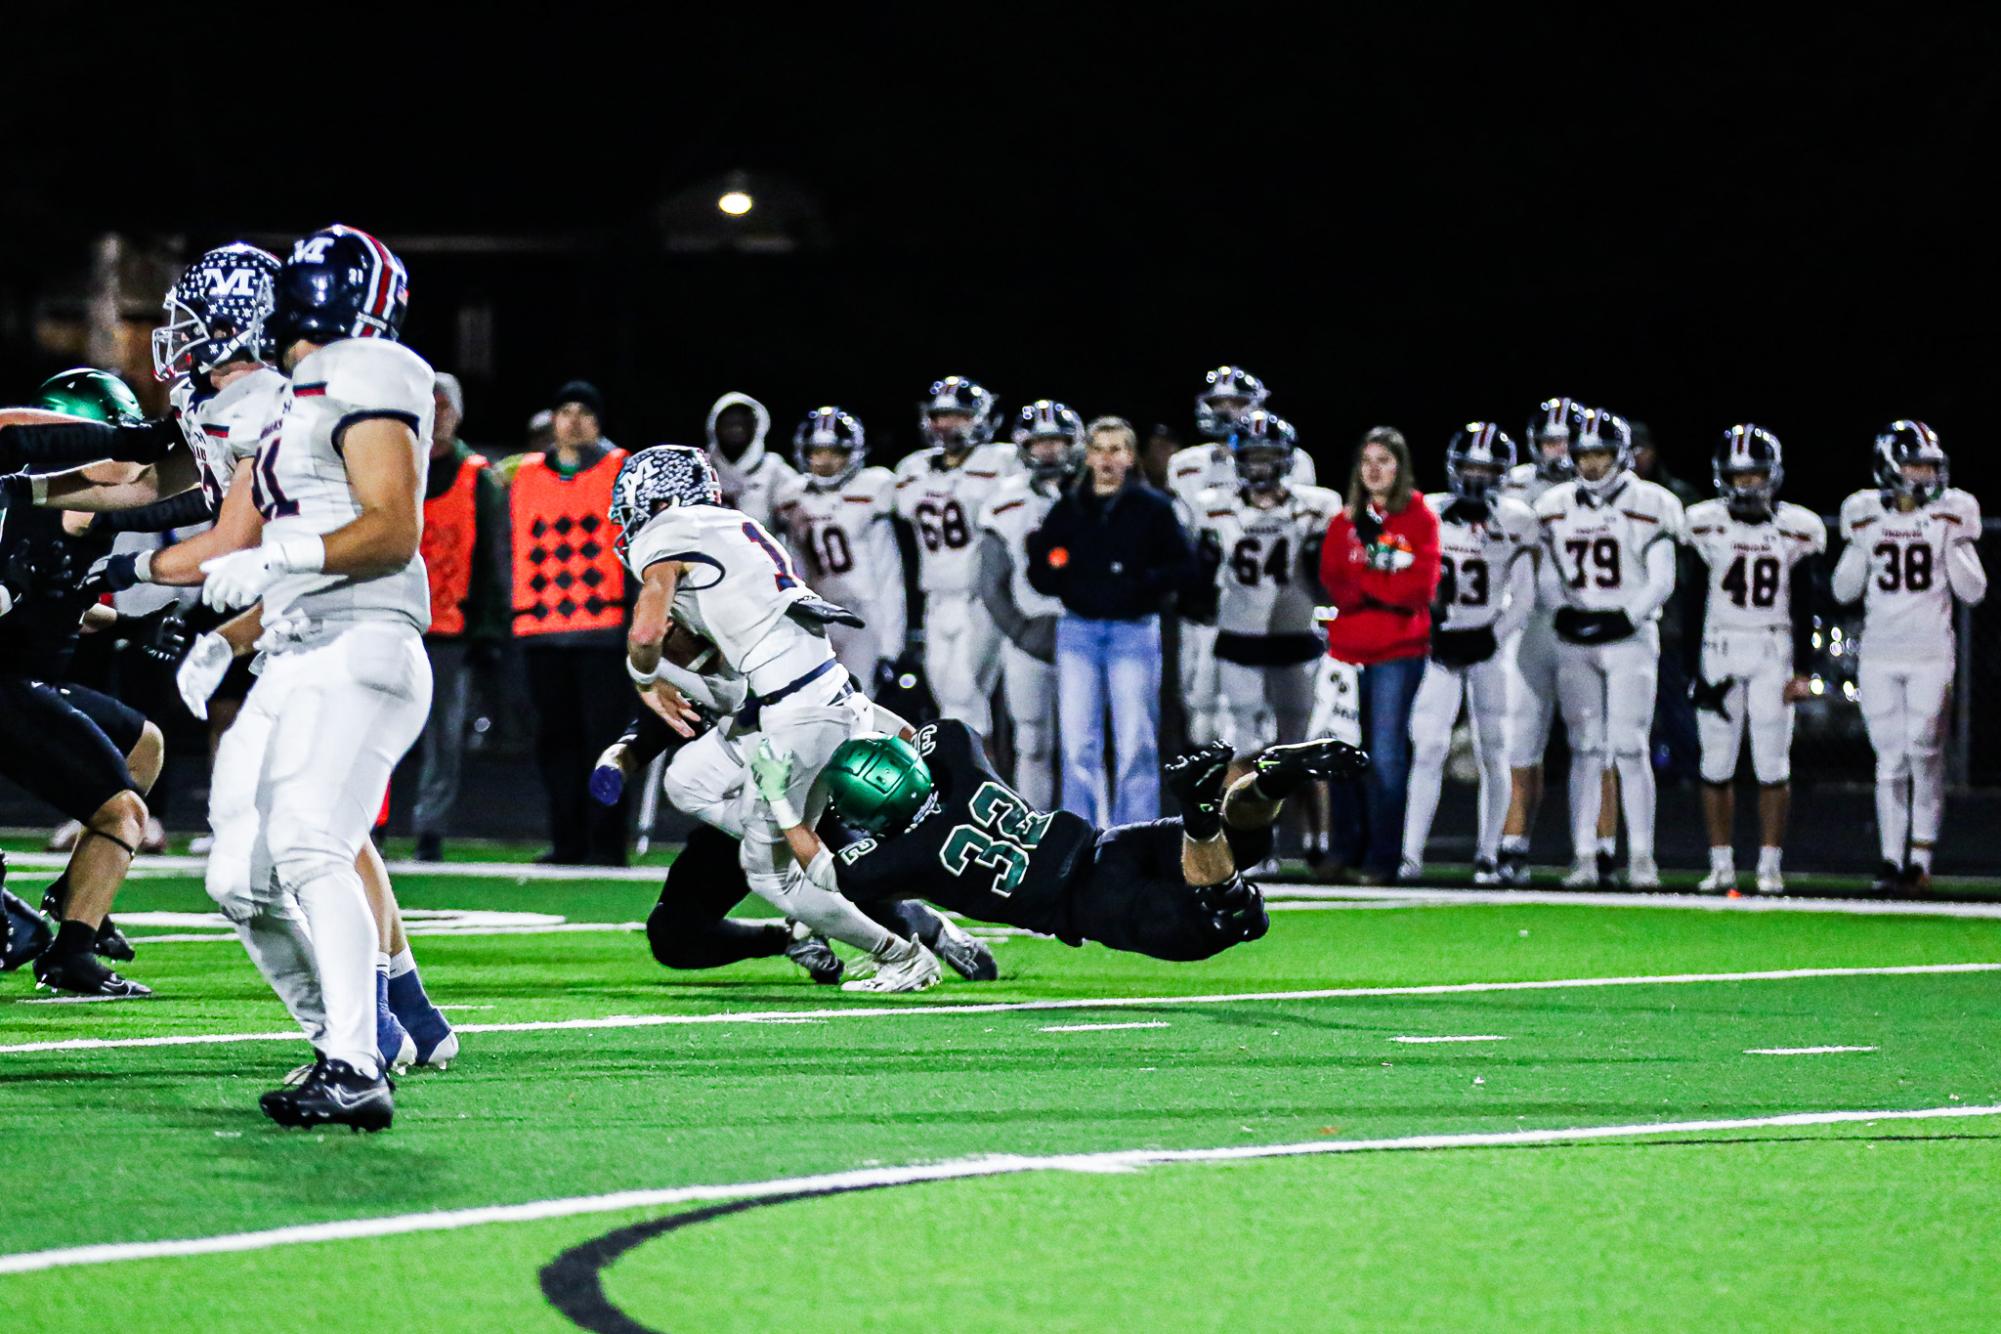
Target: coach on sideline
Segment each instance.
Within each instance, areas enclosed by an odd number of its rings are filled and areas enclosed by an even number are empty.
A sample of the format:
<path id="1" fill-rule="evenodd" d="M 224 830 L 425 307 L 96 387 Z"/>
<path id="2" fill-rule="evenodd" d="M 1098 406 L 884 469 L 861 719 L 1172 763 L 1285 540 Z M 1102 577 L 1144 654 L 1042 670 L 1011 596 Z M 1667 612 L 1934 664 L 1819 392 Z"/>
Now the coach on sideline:
<path id="1" fill-rule="evenodd" d="M 1165 597 L 1192 580 L 1196 570 L 1194 552 L 1167 495 L 1148 484 L 1137 467 L 1138 441 L 1133 427 L 1121 417 L 1099 417 L 1087 428 L 1086 468 L 1025 543 L 1030 585 L 1065 604 L 1056 639 L 1064 808 L 1099 826 L 1159 819 L 1158 728 L 1162 660 L 1160 610 Z M 1104 715 L 1109 705 L 1117 780 L 1107 792 Z"/>

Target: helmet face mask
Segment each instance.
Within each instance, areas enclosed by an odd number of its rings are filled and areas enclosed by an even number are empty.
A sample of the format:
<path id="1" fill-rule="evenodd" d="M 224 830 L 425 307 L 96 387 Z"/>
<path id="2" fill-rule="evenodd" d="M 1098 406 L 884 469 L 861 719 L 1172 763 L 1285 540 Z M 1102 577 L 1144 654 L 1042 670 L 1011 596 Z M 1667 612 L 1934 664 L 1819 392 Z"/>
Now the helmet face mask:
<path id="1" fill-rule="evenodd" d="M 1776 436 L 1763 428 L 1750 424 L 1739 424 L 1727 430 L 1718 444 L 1713 462 L 1713 479 L 1717 493 L 1731 513 L 1743 517 L 1761 517 L 1771 514 L 1783 476 L 1782 449 Z"/>
<path id="2" fill-rule="evenodd" d="M 240 241 L 208 251 L 192 263 L 163 298 L 164 324 L 152 330 L 151 349 L 155 378 L 165 383 L 208 373 L 231 361 L 259 362 L 271 359 L 264 332 L 274 302 L 274 280 L 281 267 L 275 256 Z"/>
<path id="3" fill-rule="evenodd" d="M 1544 400 L 1531 418 L 1526 436 L 1533 451 L 1532 461 L 1539 479 L 1552 484 L 1568 480 L 1577 475 L 1570 450 L 1585 411 L 1574 399 L 1559 396 Z"/>
<path id="4" fill-rule="evenodd" d="M 920 410 L 920 431 L 926 445 L 943 449 L 948 454 L 962 454 L 991 440 L 994 433 L 995 396 L 978 383 L 962 376 L 951 375 L 933 383 Z"/>
<path id="5" fill-rule="evenodd" d="M 1020 408 L 1011 437 L 1023 467 L 1037 484 L 1060 484 L 1082 468 L 1084 455 L 1084 424 L 1078 413 L 1059 400 L 1039 399 Z"/>
<path id="6" fill-rule="evenodd" d="M 1297 447 L 1296 430 L 1289 421 L 1261 408 L 1255 408 L 1245 413 L 1231 426 L 1225 440 L 1232 453 L 1232 461 L 1241 486 L 1254 493 L 1269 494 L 1282 493 L 1295 464 Z"/>
<path id="7" fill-rule="evenodd" d="M 1260 408 L 1268 397 L 1268 389 L 1259 378 L 1239 366 L 1225 364 L 1206 372 L 1203 387 L 1195 397 L 1195 418 L 1199 432 L 1206 438 L 1220 442 L 1227 441 L 1234 427 L 1251 411 Z"/>
<path id="8" fill-rule="evenodd" d="M 632 536 L 663 509 L 702 504 L 720 505 L 722 501 L 720 478 L 705 452 L 692 446 L 660 445 L 637 451 L 624 462 L 616 478 L 607 517 L 620 530 L 613 545 L 623 559 Z"/>
<path id="9" fill-rule="evenodd" d="M 1630 427 L 1622 417 L 1603 409 L 1590 409 L 1585 411 L 1570 445 L 1570 459 L 1576 470 L 1576 486 L 1601 499 L 1618 486 L 1631 466 L 1632 456 Z M 1591 477 L 1584 466 L 1587 460 L 1596 461 L 1602 455 L 1608 459 L 1603 471 Z"/>
<path id="10" fill-rule="evenodd" d="M 824 406 L 808 414 L 794 434 L 794 459 L 800 471 L 813 484 L 832 490 L 843 486 L 861 470 L 867 459 L 866 435 L 860 419 L 838 407 Z M 829 453 L 837 454 L 838 461 L 833 468 L 822 472 L 819 459 Z"/>
<path id="11" fill-rule="evenodd" d="M 1876 484 L 1886 500 L 1908 499 L 1917 505 L 1924 505 L 1939 498 L 1949 485 L 1949 459 L 1933 429 L 1921 421 L 1902 419 L 1891 424 L 1878 434 L 1874 447 Z"/>
<path id="12" fill-rule="evenodd" d="M 836 748 L 822 772 L 830 808 L 847 825 L 878 837 L 893 835 L 907 828 L 926 807 L 935 790 L 935 781 L 927 763 L 913 745 L 899 737 L 880 735 L 850 739 Z"/>
<path id="13" fill-rule="evenodd" d="M 1470 422 L 1453 436 L 1447 447 L 1445 465 L 1448 488 L 1456 499 L 1471 504 L 1487 504 L 1514 462 L 1517 450 L 1512 439 L 1491 422 Z"/>

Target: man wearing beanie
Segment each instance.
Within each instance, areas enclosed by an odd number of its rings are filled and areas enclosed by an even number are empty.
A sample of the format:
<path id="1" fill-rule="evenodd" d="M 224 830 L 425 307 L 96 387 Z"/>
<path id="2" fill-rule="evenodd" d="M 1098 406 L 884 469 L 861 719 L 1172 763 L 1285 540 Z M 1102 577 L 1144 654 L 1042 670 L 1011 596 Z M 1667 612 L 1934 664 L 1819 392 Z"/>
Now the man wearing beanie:
<path id="1" fill-rule="evenodd" d="M 542 861 L 569 864 L 624 865 L 626 858 L 626 809 L 623 801 L 609 808 L 590 802 L 587 785 L 597 747 L 625 724 L 630 694 L 622 669 L 627 608 L 625 578 L 608 513 L 614 480 L 627 454 L 601 435 L 602 396 L 592 383 L 575 379 L 561 386 L 552 400 L 552 444 L 545 451 L 527 456 L 516 470 L 510 492 L 514 634 L 521 643 L 530 699 L 536 714 L 536 758 L 548 801 L 551 848 Z"/>

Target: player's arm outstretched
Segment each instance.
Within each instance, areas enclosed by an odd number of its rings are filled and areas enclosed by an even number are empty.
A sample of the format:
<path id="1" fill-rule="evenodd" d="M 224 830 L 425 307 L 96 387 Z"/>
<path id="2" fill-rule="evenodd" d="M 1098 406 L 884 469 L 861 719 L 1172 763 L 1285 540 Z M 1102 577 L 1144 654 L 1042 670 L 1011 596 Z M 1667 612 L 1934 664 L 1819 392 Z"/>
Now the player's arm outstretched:
<path id="1" fill-rule="evenodd" d="M 246 458 L 237 464 L 232 482 L 210 528 L 158 551 L 110 554 L 93 564 L 90 578 L 104 591 L 119 592 L 142 582 L 168 586 L 194 586 L 204 583 L 206 563 L 230 554 L 255 548 L 262 542 L 263 520 L 257 511 L 251 479 L 254 463 Z"/>
<path id="2" fill-rule="evenodd" d="M 677 734 L 692 739 L 700 715 L 675 686 L 660 677 L 663 645 L 672 622 L 671 613 L 673 599 L 684 563 L 662 559 L 645 567 L 628 630 L 627 671 L 642 701 Z"/>

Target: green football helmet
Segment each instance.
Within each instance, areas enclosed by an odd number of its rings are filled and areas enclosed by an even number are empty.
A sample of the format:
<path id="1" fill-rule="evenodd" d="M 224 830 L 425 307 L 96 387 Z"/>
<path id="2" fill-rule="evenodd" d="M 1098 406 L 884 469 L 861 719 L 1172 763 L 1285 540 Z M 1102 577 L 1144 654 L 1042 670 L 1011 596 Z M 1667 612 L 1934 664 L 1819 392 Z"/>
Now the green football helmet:
<path id="1" fill-rule="evenodd" d="M 38 389 L 33 405 L 49 410 L 108 424 L 133 423 L 143 420 L 144 412 L 132 389 L 114 374 L 89 367 L 77 367 L 50 377 Z"/>
<path id="2" fill-rule="evenodd" d="M 837 747 L 823 771 L 829 802 L 839 818 L 850 826 L 878 835 L 903 829 L 914 819 L 935 785 L 927 763 L 911 744 L 899 737 L 884 735 L 850 740 Z"/>

